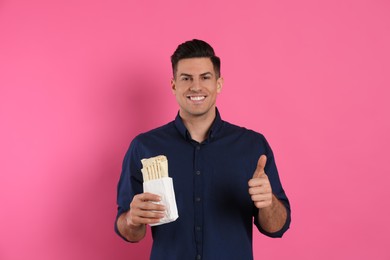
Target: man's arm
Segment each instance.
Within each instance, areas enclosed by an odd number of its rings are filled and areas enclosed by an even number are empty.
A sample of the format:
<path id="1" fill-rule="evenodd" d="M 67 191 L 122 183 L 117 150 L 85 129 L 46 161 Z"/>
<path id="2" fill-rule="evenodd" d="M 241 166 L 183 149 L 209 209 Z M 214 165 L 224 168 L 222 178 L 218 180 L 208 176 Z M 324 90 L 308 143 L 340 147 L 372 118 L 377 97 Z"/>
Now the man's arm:
<path id="1" fill-rule="evenodd" d="M 281 230 L 286 222 L 287 218 L 287 214 L 286 209 L 282 203 L 277 199 L 275 195 L 272 195 L 272 204 L 269 206 L 264 208 L 260 208 L 259 210 L 258 217 L 258 221 L 260 225 L 263 229 L 269 233 L 273 233 L 278 231 Z"/>
<path id="2" fill-rule="evenodd" d="M 118 218 L 117 222 L 117 226 L 118 230 L 123 237 L 130 242 L 137 242 L 144 238 L 146 231 L 146 224 L 154 224 L 159 222 L 162 217 L 163 219 L 165 212 L 164 214 L 165 207 L 160 204 L 155 203 L 161 201 L 161 198 L 157 195 L 149 193 L 143 193 L 135 196 L 134 197 L 130 205 L 130 209 L 126 212 L 121 214 Z"/>
<path id="3" fill-rule="evenodd" d="M 276 197 L 272 192 L 272 189 L 268 178 L 264 170 L 266 163 L 267 158 L 263 154 L 259 159 L 258 164 L 252 179 L 248 181 L 249 189 L 249 193 L 255 205 L 259 210 L 258 217 L 258 221 L 263 230 L 267 232 L 272 233 L 276 232 L 282 229 L 287 219 L 287 212 L 285 207 Z"/>

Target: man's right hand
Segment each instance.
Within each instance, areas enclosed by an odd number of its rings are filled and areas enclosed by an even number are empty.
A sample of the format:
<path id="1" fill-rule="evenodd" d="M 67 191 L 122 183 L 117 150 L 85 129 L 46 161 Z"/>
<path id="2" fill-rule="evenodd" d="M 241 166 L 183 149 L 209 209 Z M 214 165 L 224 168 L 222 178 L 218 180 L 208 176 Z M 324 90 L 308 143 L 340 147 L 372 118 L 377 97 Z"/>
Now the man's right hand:
<path id="1" fill-rule="evenodd" d="M 130 205 L 130 209 L 125 215 L 127 225 L 131 227 L 138 227 L 147 224 L 154 224 L 159 222 L 161 218 L 165 217 L 165 206 L 157 203 L 161 201 L 161 199 L 159 195 L 148 193 L 140 193 L 142 194 L 135 195 Z"/>

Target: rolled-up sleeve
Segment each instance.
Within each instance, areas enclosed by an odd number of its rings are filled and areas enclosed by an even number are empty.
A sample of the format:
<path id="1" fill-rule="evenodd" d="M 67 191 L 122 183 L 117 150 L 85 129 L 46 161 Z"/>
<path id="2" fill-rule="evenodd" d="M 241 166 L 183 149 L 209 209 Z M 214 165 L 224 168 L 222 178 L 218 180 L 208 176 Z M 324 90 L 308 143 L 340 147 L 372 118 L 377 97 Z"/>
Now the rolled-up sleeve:
<path id="1" fill-rule="evenodd" d="M 289 229 L 291 221 L 291 212 L 290 203 L 288 198 L 283 188 L 280 180 L 278 171 L 276 165 L 275 158 L 272 150 L 266 139 L 263 136 L 263 144 L 265 145 L 265 149 L 267 158 L 267 162 L 265 167 L 265 171 L 270 181 L 273 193 L 279 200 L 283 204 L 286 209 L 287 216 L 286 221 L 283 227 L 279 231 L 271 233 L 264 230 L 260 225 L 258 221 L 257 217 L 254 217 L 254 222 L 259 231 L 263 234 L 270 237 L 277 238 L 282 237 L 285 232 Z M 259 215 L 258 214 L 258 210 L 256 207 L 255 212 L 255 216 Z"/>
<path id="2" fill-rule="evenodd" d="M 114 227 L 115 227 L 115 231 L 121 238 L 125 239 L 120 233 L 117 226 L 117 221 L 119 216 L 130 209 L 130 204 L 132 200 L 135 195 L 143 192 L 142 179 L 142 174 L 140 170 L 140 160 L 136 159 L 139 157 L 137 151 L 137 139 L 134 139 L 129 148 L 125 156 L 123 161 L 121 175 L 117 187 L 117 214 Z"/>

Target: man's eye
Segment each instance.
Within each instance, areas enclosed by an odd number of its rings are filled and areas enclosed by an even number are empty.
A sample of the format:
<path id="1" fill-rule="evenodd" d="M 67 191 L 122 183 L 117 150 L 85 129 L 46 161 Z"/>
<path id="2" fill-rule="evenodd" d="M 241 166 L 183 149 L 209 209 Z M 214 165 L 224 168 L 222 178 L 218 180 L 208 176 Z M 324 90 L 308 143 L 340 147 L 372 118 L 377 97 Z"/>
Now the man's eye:
<path id="1" fill-rule="evenodd" d="M 181 80 L 183 81 L 187 81 L 191 79 L 188 77 L 182 77 Z"/>
<path id="2" fill-rule="evenodd" d="M 211 78 L 210 76 L 203 76 L 202 78 L 203 80 L 207 80 Z"/>

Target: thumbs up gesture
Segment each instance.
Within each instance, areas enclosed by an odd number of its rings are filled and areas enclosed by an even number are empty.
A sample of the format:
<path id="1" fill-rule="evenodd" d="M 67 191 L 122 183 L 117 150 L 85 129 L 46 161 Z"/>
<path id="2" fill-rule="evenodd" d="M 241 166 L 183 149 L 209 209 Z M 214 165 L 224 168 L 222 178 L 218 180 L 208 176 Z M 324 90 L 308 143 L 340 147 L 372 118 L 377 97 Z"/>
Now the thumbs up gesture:
<path id="1" fill-rule="evenodd" d="M 261 155 L 258 161 L 257 166 L 252 179 L 250 179 L 248 183 L 250 196 L 256 207 L 260 209 L 270 206 L 272 203 L 272 196 L 273 198 L 272 189 L 268 177 L 266 174 L 264 169 L 266 164 L 267 158 L 265 155 Z"/>

